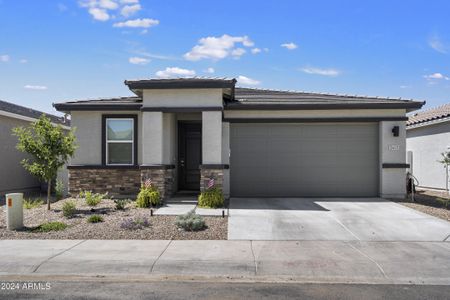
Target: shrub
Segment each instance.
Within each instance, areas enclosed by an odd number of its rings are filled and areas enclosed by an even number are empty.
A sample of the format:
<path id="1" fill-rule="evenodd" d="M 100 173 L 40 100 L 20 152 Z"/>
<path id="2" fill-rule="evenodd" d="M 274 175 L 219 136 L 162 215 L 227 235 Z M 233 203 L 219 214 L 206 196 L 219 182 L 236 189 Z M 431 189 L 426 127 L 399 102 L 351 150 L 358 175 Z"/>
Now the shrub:
<path id="1" fill-rule="evenodd" d="M 444 208 L 448 208 L 450 205 L 450 199 L 440 198 L 436 198 L 436 199 Z"/>
<path id="2" fill-rule="evenodd" d="M 96 223 L 103 222 L 103 217 L 99 215 L 92 215 L 86 220 L 90 223 Z"/>
<path id="3" fill-rule="evenodd" d="M 52 222 L 47 222 L 42 224 L 35 229 L 35 231 L 40 232 L 41 232 L 60 231 L 65 229 L 69 226 L 66 224 L 61 222 L 56 221 Z"/>
<path id="4" fill-rule="evenodd" d="M 113 201 L 115 202 L 115 205 L 117 210 L 124 210 L 126 205 L 132 200 L 126 199 L 117 199 Z"/>
<path id="5" fill-rule="evenodd" d="M 147 180 L 141 187 L 140 191 L 137 197 L 136 203 L 137 207 L 144 208 L 152 207 L 155 206 L 159 206 L 161 203 L 160 194 L 157 188 L 153 186 L 150 180 Z"/>
<path id="6" fill-rule="evenodd" d="M 64 185 L 62 181 L 61 180 L 57 180 L 55 187 L 55 196 L 57 200 L 61 200 L 63 198 L 64 190 Z"/>
<path id="7" fill-rule="evenodd" d="M 98 205 L 102 200 L 104 198 L 107 196 L 107 193 L 103 194 L 97 193 L 93 193 L 90 191 L 83 191 L 84 192 L 80 192 L 79 196 L 82 198 L 85 198 L 85 201 L 88 206 L 94 207 Z"/>
<path id="8" fill-rule="evenodd" d="M 142 229 L 145 227 L 151 226 L 147 218 L 135 217 L 137 218 L 131 219 L 133 218 L 126 219 L 122 222 L 120 226 L 122 229 L 133 230 Z"/>
<path id="9" fill-rule="evenodd" d="M 33 199 L 24 199 L 23 206 L 26 209 L 31 209 L 40 207 L 44 202 L 40 199 L 31 200 Z"/>
<path id="10" fill-rule="evenodd" d="M 63 204 L 62 209 L 63 215 L 68 218 L 72 218 L 75 215 L 76 211 L 76 206 L 75 202 L 71 201 L 68 201 Z"/>
<path id="11" fill-rule="evenodd" d="M 224 205 L 224 197 L 221 189 L 214 187 L 207 190 L 206 190 L 199 195 L 198 202 L 198 206 L 200 207 L 213 208 L 223 207 Z"/>
<path id="12" fill-rule="evenodd" d="M 196 215 L 194 210 L 191 210 L 191 211 L 183 215 L 181 215 L 176 218 L 175 225 L 180 228 L 184 229 L 186 231 L 198 231 L 203 229 L 206 227 L 204 219 L 199 215 Z"/>

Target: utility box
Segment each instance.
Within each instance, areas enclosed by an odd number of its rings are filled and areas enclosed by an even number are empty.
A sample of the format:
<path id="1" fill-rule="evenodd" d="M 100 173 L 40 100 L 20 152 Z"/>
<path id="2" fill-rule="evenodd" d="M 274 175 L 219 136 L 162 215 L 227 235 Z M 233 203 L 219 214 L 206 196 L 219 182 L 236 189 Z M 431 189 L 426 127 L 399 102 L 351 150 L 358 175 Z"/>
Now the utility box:
<path id="1" fill-rule="evenodd" d="M 15 230 L 23 228 L 23 193 L 12 193 L 10 194 L 6 194 L 6 198 L 7 230 Z"/>

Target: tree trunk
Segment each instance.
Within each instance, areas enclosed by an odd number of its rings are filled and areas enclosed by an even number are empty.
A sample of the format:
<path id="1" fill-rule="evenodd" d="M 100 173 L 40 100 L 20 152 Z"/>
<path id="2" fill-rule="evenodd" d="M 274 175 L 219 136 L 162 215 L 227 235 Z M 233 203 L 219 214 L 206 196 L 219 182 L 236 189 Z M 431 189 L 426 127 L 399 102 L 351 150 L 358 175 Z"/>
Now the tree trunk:
<path id="1" fill-rule="evenodd" d="M 50 203 L 51 187 L 51 180 L 48 181 L 47 192 L 47 210 L 50 210 Z"/>

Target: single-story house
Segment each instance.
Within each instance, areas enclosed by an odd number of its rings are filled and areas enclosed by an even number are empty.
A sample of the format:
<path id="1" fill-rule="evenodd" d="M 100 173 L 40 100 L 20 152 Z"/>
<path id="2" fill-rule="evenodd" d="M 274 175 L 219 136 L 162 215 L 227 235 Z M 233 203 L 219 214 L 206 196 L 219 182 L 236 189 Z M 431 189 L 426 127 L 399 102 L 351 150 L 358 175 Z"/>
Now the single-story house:
<path id="1" fill-rule="evenodd" d="M 40 190 L 41 183 L 36 178 L 29 174 L 19 162 L 28 156 L 15 148 L 18 141 L 17 137 L 12 135 L 12 129 L 21 126 L 29 126 L 31 122 L 35 121 L 44 113 L 39 111 L 21 106 L 8 102 L 0 100 L 0 190 L 0 196 L 12 192 L 31 192 Z M 62 117 L 46 114 L 54 124 L 58 124 L 69 130 L 70 128 L 70 121 Z M 68 176 L 61 175 L 62 179 Z"/>
<path id="2" fill-rule="evenodd" d="M 56 109 L 70 114 L 79 146 L 69 168 L 69 187 L 72 194 L 86 189 L 118 195 L 136 194 L 142 181 L 150 178 L 166 198 L 179 191 L 205 189 L 209 180 L 213 178 L 216 185 L 222 188 L 226 197 L 405 197 L 406 148 L 405 127 L 408 113 L 422 107 L 425 102 L 385 98 L 243 88 L 235 87 L 236 79 L 198 78 L 126 80 L 125 84 L 137 96 L 129 97 L 73 101 L 53 104 Z"/>
<path id="3" fill-rule="evenodd" d="M 446 189 L 446 169 L 443 164 L 439 162 L 442 158 L 441 153 L 450 152 L 450 104 L 446 104 L 441 106 L 410 115 L 407 124 L 407 149 L 411 167 L 412 174 L 417 178 L 419 187 L 437 189 Z"/>

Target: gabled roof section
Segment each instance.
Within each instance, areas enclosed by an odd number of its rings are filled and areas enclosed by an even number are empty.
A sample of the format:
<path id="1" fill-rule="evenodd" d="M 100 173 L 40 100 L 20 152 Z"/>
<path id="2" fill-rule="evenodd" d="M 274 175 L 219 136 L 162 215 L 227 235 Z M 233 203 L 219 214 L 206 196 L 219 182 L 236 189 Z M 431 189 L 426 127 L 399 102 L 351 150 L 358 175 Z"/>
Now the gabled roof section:
<path id="1" fill-rule="evenodd" d="M 264 110 L 289 109 L 362 109 L 366 108 L 371 109 L 384 109 L 388 108 L 399 109 L 404 109 L 411 111 L 421 108 L 425 103 L 424 101 L 405 100 L 392 98 L 374 97 L 351 95 L 345 95 L 303 92 L 260 89 L 244 88 L 235 88 L 235 101 L 231 101 L 227 103 L 227 109 L 260 109 Z"/>
<path id="2" fill-rule="evenodd" d="M 441 121 L 450 118 L 450 103 L 448 103 L 440 106 L 410 115 L 406 125 L 409 127 L 419 125 L 425 125 L 425 123 L 430 123 Z"/>
<path id="3" fill-rule="evenodd" d="M 90 111 L 111 110 L 139 110 L 142 105 L 142 98 L 138 97 L 116 97 L 114 98 L 99 98 L 95 99 L 75 100 L 66 102 L 58 103 L 54 103 L 53 106 L 59 111 L 69 111 L 73 110 L 77 111 L 84 110 Z"/>
<path id="4" fill-rule="evenodd" d="M 140 96 L 142 96 L 142 89 L 187 89 L 194 88 L 196 89 L 211 88 L 234 89 L 236 83 L 236 79 L 232 78 L 228 78 L 196 77 L 190 78 L 184 78 L 162 79 L 153 79 L 155 78 L 145 79 L 125 80 L 125 84 L 135 93 Z"/>
<path id="5" fill-rule="evenodd" d="M 8 102 L 0 100 L 0 114 L 6 115 L 12 117 L 17 117 L 15 118 L 23 117 L 29 119 L 38 119 L 44 114 L 50 119 L 52 123 L 66 126 L 70 126 L 70 120 L 63 117 L 60 117 L 40 111 Z"/>

